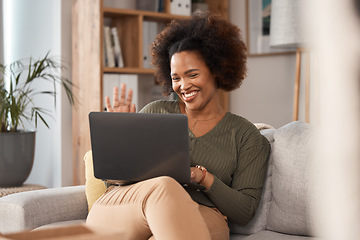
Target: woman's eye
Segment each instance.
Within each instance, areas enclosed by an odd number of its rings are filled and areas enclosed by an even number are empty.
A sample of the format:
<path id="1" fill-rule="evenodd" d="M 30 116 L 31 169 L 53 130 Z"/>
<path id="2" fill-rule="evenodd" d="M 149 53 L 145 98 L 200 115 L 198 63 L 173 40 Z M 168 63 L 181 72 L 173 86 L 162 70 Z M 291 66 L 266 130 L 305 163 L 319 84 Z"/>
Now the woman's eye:
<path id="1" fill-rule="evenodd" d="M 178 77 L 172 77 L 172 81 L 179 81 L 180 78 Z"/>
<path id="2" fill-rule="evenodd" d="M 191 73 L 190 78 L 195 78 L 199 75 L 196 73 L 192 74 Z"/>

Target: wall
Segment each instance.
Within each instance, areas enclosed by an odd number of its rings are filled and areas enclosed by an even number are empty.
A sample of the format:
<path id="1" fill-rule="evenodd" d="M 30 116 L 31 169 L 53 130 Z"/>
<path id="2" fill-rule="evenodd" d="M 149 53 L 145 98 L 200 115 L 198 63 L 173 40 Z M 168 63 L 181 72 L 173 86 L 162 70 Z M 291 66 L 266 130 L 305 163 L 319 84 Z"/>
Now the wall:
<path id="1" fill-rule="evenodd" d="M 4 54 L 3 41 L 3 17 L 2 12 L 3 12 L 2 8 L 3 10 L 3 5 L 2 0 L 0 0 L 0 63 L 4 64 L 4 56 L 3 52 Z"/>
<path id="2" fill-rule="evenodd" d="M 63 59 L 68 70 L 62 73 L 66 77 L 72 76 L 69 72 L 71 51 L 71 1 L 51 0 L 4 0 L 4 14 L 5 62 L 9 63 L 13 61 L 31 56 L 37 59 L 43 56 L 50 50 L 52 56 Z M 41 122 L 38 126 L 36 136 L 36 149 L 33 169 L 26 183 L 31 183 L 44 185 L 48 187 L 54 187 L 67 185 L 71 185 L 72 181 L 71 156 L 72 147 L 71 142 L 71 111 L 63 92 L 58 85 L 56 111 L 52 99 L 48 96 L 37 96 L 34 100 L 35 104 L 49 110 L 52 117 L 47 117 L 47 121 L 51 129 L 48 129 Z M 46 84 L 42 83 L 33 85 L 35 89 L 42 90 L 53 87 L 50 83 Z M 34 129 L 33 124 L 26 124 L 25 129 Z"/>
<path id="3" fill-rule="evenodd" d="M 71 129 L 72 123 L 71 106 L 68 101 L 65 91 L 61 90 L 61 99 L 59 102 L 61 106 L 57 112 L 57 119 L 61 119 L 61 124 L 59 129 L 58 136 L 61 136 L 61 145 L 58 152 L 60 156 L 59 160 L 59 164 L 61 168 L 60 174 L 58 178 L 59 181 L 56 186 L 69 186 L 73 184 L 73 172 L 72 168 L 73 164 L 72 159 L 72 127 Z M 61 4 L 60 20 L 61 26 L 61 41 L 60 45 L 61 49 L 61 55 L 67 64 L 66 66 L 67 70 L 63 71 L 63 76 L 71 80 L 71 62 L 72 56 L 71 45 L 72 37 L 71 33 L 72 13 L 72 0 L 60 0 Z"/>
<path id="4" fill-rule="evenodd" d="M 292 121 L 293 99 L 293 93 L 295 74 L 295 54 L 248 57 L 248 75 L 240 88 L 230 93 L 230 111 L 244 117 L 253 122 L 260 122 L 269 124 L 277 128 L 287 123 Z M 229 0 L 229 13 L 230 21 L 238 26 L 242 31 L 244 39 L 246 39 L 246 19 L 245 0 Z"/>

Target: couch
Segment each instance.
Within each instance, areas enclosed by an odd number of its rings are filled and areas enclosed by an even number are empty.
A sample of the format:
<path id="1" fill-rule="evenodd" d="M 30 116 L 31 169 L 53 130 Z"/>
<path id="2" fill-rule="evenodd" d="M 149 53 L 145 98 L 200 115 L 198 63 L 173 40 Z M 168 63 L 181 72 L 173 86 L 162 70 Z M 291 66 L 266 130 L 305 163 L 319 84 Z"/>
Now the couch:
<path id="1" fill-rule="evenodd" d="M 314 235 L 312 217 L 312 211 L 310 202 L 312 189 L 311 178 L 311 168 L 313 137 L 311 125 L 297 121 L 285 125 L 278 129 L 266 129 L 260 130 L 263 135 L 267 137 L 271 144 L 271 149 L 267 174 L 260 204 L 252 221 L 247 226 L 240 226 L 229 221 L 231 235 L 230 240 L 270 240 L 274 239 L 281 240 L 303 240 L 317 239 Z M 42 227 L 49 227 L 57 225 L 81 223 L 85 221 L 88 211 L 88 200 L 85 193 L 85 186 L 73 186 L 69 187 L 56 188 L 13 194 L 0 198 L 0 233 L 7 233 Z"/>

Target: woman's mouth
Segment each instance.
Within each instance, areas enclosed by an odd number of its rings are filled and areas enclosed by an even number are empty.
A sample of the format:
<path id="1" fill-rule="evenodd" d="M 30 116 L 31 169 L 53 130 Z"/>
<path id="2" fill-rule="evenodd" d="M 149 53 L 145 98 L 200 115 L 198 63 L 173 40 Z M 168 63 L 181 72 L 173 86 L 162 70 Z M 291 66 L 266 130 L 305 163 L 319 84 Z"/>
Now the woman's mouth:
<path id="1" fill-rule="evenodd" d="M 192 92 L 188 92 L 182 93 L 183 99 L 185 101 L 190 101 L 194 99 L 197 95 L 199 91 L 190 91 Z"/>

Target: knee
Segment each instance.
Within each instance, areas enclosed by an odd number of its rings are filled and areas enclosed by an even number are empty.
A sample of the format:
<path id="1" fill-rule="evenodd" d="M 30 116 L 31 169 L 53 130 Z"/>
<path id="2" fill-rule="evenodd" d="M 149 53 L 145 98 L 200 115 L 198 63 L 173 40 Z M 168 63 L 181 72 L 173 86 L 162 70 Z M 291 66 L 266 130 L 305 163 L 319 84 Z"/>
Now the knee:
<path id="1" fill-rule="evenodd" d="M 157 177 L 152 179 L 154 185 L 162 189 L 172 189 L 181 187 L 181 186 L 174 178 L 167 176 L 160 176 L 162 177 Z"/>
<path id="2" fill-rule="evenodd" d="M 182 198 L 182 199 L 191 197 L 189 195 L 182 186 L 174 179 L 170 177 L 166 176 L 162 176 L 160 177 L 154 178 L 150 181 L 152 181 L 152 191 L 150 191 L 151 196 L 152 195 L 157 195 L 158 197 L 165 196 L 167 197 L 165 198 Z"/>

